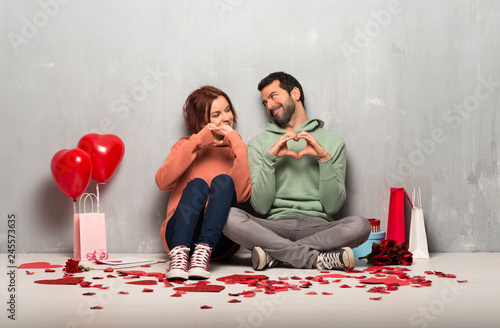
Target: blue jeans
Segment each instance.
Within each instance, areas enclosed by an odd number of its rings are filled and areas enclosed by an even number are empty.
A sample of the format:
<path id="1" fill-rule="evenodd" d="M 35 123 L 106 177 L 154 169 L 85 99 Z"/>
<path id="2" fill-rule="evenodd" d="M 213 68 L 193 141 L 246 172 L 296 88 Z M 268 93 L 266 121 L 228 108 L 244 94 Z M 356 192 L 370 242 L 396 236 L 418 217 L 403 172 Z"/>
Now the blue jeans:
<path id="1" fill-rule="evenodd" d="M 195 244 L 204 243 L 212 247 L 212 259 L 224 254 L 235 244 L 221 233 L 226 222 L 230 208 L 237 203 L 234 183 L 231 177 L 224 174 L 215 177 L 212 181 L 210 186 L 203 180 L 199 178 L 193 179 L 184 189 L 180 200 L 176 210 L 167 224 L 166 235 L 166 240 L 170 250 L 179 245 L 188 246 L 193 252 Z"/>

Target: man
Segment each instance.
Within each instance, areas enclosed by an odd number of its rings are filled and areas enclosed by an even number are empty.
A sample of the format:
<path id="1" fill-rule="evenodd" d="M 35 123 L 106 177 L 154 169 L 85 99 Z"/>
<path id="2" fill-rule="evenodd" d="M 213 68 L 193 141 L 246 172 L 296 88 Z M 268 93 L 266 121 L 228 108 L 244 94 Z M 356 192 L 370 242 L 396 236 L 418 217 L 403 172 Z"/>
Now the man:
<path id="1" fill-rule="evenodd" d="M 231 208 L 228 219 L 223 231 L 226 236 L 242 246 L 252 250 L 252 263 L 255 270 L 261 270 L 284 262 L 298 268 L 316 268 L 320 270 L 342 270 L 355 268 L 355 260 L 351 247 L 356 247 L 366 241 L 371 231 L 370 223 L 363 217 L 352 216 L 333 222 L 330 216 L 339 211 L 346 198 L 345 183 L 346 158 L 344 141 L 338 136 L 322 129 L 324 123 L 317 119 L 308 119 L 304 106 L 304 94 L 300 83 L 291 75 L 281 72 L 274 72 L 259 82 L 258 89 L 261 93 L 262 102 L 272 120 L 265 131 L 253 138 L 248 144 L 248 155 L 252 184 L 251 204 L 257 213 L 266 216 L 266 219 L 257 218 L 238 208 Z"/>

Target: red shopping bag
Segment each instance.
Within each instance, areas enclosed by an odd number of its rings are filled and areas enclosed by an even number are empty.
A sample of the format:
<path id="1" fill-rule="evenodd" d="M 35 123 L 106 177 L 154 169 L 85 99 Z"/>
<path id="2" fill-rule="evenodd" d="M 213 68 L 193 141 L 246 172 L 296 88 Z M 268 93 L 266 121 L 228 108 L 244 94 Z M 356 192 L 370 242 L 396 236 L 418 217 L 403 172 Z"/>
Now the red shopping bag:
<path id="1" fill-rule="evenodd" d="M 411 204 L 411 200 L 403 188 L 390 188 L 390 197 L 388 218 L 387 231 L 387 240 L 394 240 L 398 242 L 405 242 L 406 231 L 405 208 L 405 197 Z"/>

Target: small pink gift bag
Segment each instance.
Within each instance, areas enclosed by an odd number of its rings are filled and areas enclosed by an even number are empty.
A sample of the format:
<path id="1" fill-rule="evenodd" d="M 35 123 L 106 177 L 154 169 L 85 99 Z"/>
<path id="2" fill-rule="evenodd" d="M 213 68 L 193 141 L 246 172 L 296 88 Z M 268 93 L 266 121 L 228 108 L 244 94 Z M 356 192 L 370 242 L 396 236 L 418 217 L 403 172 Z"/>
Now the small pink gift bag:
<path id="1" fill-rule="evenodd" d="M 75 260 L 83 260 L 87 259 L 87 254 L 92 254 L 97 250 L 104 252 L 106 252 L 106 240 L 105 217 L 105 213 L 99 213 L 98 198 L 95 194 L 86 194 L 81 195 L 79 202 L 79 213 L 74 213 L 74 252 L 73 256 Z M 91 199 L 91 212 L 86 212 L 86 203 L 87 199 Z M 97 206 L 97 212 L 94 212 L 94 196 L 96 198 Z M 83 208 L 82 205 L 82 197 L 83 199 Z"/>

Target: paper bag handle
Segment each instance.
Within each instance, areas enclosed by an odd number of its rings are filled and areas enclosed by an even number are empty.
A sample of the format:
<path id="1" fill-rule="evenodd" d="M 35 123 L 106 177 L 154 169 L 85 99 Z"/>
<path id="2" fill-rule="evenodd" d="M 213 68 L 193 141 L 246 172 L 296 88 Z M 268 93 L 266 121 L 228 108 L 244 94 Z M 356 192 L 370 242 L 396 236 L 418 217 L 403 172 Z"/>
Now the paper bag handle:
<path id="1" fill-rule="evenodd" d="M 412 198 L 414 202 L 415 208 L 422 208 L 421 195 L 420 187 L 413 187 L 412 192 Z"/>
<path id="2" fill-rule="evenodd" d="M 91 203 L 91 212 L 88 212 L 89 213 L 94 213 L 94 201 L 93 197 L 97 198 L 96 199 L 96 203 L 98 204 L 98 198 L 96 194 L 92 193 L 83 193 L 79 200 L 79 213 L 83 213 L 87 213 L 86 210 L 86 203 L 87 199 L 90 199 Z M 97 205 L 97 213 L 99 213 L 99 208 Z M 82 211 L 82 198 L 83 200 L 83 212 Z"/>
<path id="3" fill-rule="evenodd" d="M 405 189 L 404 192 L 405 197 L 409 202 L 412 208 L 413 208 L 413 203 L 406 191 Z M 397 189 L 398 188 L 391 187 L 390 190 L 393 191 Z"/>

